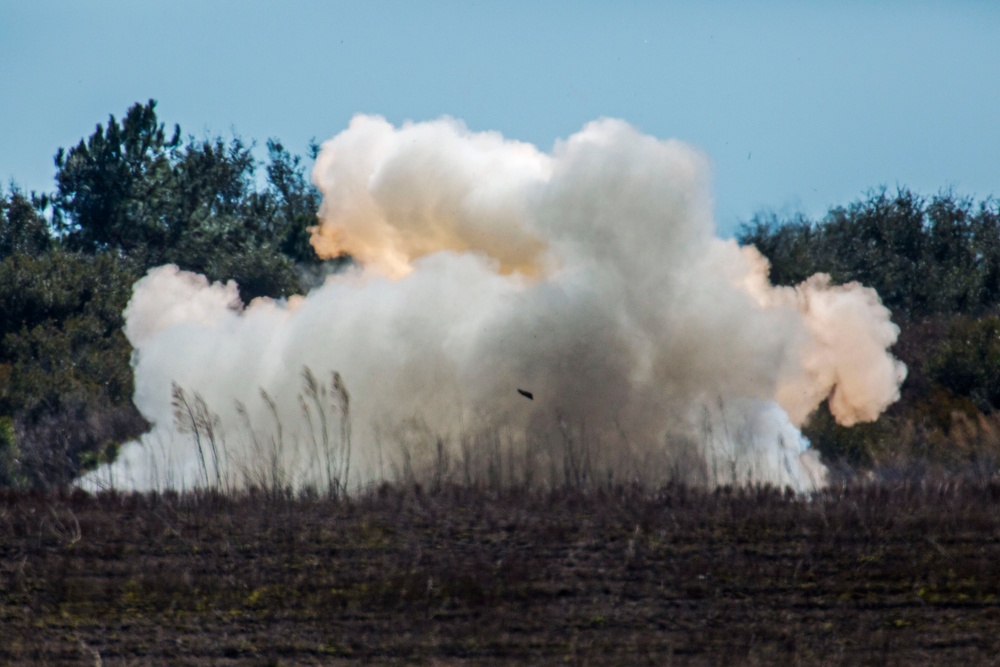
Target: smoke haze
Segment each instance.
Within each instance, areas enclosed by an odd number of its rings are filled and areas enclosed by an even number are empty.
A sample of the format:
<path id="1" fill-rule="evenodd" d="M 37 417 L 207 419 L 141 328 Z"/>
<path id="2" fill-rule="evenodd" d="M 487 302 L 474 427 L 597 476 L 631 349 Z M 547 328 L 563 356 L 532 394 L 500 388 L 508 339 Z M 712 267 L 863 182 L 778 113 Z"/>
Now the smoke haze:
<path id="1" fill-rule="evenodd" d="M 359 264 L 301 297 L 240 304 L 236 284 L 219 285 L 171 266 L 155 268 L 135 285 L 124 329 L 135 350 L 135 403 L 155 427 L 141 442 L 128 444 L 113 467 L 92 473 L 85 482 L 140 486 L 192 486 L 216 478 L 244 484 L 265 461 L 299 483 L 329 483 L 329 458 L 316 435 L 323 404 L 338 420 L 337 443 L 345 442 L 349 401 L 352 484 L 420 467 L 421 462 L 482 463 L 499 452 L 525 476 L 550 479 L 554 470 L 656 482 L 679 476 L 694 483 L 773 482 L 806 491 L 823 484 L 825 469 L 797 430 L 826 397 L 837 420 L 845 426 L 874 419 L 897 398 L 906 368 L 887 352 L 899 333 L 875 291 L 857 284 L 834 286 L 820 274 L 795 287 L 770 286 L 767 261 L 755 250 L 715 236 L 707 158 L 684 143 L 645 136 L 621 120 L 597 120 L 546 153 L 494 133 L 474 133 L 452 118 L 394 127 L 378 116 L 356 116 L 347 129 L 322 145 L 312 176 L 324 199 L 311 241 L 321 258 L 349 252 Z M 185 391 L 188 424 L 198 412 L 195 396 L 203 400 L 222 450 L 206 464 L 179 412 L 174 383 Z M 309 393 L 303 368 L 328 385 Z M 529 402 L 517 389 L 534 393 Z"/>

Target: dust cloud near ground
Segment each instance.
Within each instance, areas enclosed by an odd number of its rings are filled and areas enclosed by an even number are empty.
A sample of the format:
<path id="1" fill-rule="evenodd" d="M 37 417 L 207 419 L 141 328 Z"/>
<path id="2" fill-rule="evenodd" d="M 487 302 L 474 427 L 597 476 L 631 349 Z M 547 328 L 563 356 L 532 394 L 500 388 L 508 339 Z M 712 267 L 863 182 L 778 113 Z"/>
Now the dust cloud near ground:
<path id="1" fill-rule="evenodd" d="M 669 479 L 698 484 L 768 482 L 806 492 L 824 485 L 825 468 L 797 430 L 825 398 L 842 425 L 872 420 L 897 399 L 906 368 L 888 353 L 899 332 L 874 291 L 859 284 L 835 285 L 820 274 L 795 287 L 772 287 L 766 261 L 756 250 L 717 236 L 712 216 L 709 161 L 699 150 L 678 141 L 653 138 L 618 120 L 597 120 L 547 151 L 447 119 L 393 126 L 380 117 L 360 115 L 321 148 L 312 176 L 324 197 L 311 242 L 320 257 L 354 256 L 356 265 L 302 296 L 240 304 L 235 283 L 216 284 L 170 265 L 153 269 L 135 285 L 124 329 L 135 350 L 135 403 L 155 428 L 140 441 L 125 446 L 115 464 L 89 474 L 84 484 L 144 488 L 259 485 L 267 480 L 298 485 L 355 487 L 386 477 L 432 474 L 461 481 L 491 475 L 526 484 L 609 479 L 657 484 Z"/>

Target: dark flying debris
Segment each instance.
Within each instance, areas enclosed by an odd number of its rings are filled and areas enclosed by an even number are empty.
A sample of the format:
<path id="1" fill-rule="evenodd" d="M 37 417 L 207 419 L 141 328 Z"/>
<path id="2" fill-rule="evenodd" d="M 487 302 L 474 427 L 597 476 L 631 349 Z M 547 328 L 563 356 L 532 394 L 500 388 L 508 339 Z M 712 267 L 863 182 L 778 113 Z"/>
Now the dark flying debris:
<path id="1" fill-rule="evenodd" d="M 519 394 L 525 397 L 530 400 L 533 400 L 533 394 L 532 392 L 523 390 L 518 388 L 517 391 Z"/>

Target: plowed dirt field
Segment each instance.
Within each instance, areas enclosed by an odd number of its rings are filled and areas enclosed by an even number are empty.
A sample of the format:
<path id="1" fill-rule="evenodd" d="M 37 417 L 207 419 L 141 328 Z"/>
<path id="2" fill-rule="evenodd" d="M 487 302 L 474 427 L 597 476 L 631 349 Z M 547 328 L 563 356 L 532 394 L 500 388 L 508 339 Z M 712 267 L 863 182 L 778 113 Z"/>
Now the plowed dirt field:
<path id="1" fill-rule="evenodd" d="M 703 491 L 674 486 L 653 494 L 629 490 L 543 493 L 494 493 L 464 489 L 424 490 L 389 486 L 349 501 L 265 495 L 14 494 L 0 495 L 0 665 L 331 665 L 355 663 L 464 665 L 871 664 L 991 664 L 1000 657 L 1000 485 L 913 484 L 839 489 L 806 501 L 775 490 Z"/>

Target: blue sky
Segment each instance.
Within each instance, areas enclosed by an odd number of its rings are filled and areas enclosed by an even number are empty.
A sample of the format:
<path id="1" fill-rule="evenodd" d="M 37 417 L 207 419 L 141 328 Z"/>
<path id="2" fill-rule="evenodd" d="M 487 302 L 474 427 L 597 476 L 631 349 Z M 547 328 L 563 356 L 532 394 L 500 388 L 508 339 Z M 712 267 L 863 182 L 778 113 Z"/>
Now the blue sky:
<path id="1" fill-rule="evenodd" d="M 821 215 L 832 205 L 850 202 L 872 187 L 905 185 L 930 195 L 944 188 L 981 198 L 1000 191 L 1000 2 L 519 2 L 411 2 L 115 1 L 0 0 L 0 178 L 34 190 L 51 191 L 55 150 L 75 144 L 112 113 L 119 117 L 133 102 L 156 98 L 161 119 L 196 136 L 238 133 L 246 139 L 280 138 L 293 152 L 305 153 L 310 139 L 324 140 L 342 130 L 355 112 L 378 113 L 396 123 L 448 115 L 463 119 L 472 130 L 495 130 L 546 149 L 598 116 L 621 117 L 653 136 L 679 138 L 700 147 L 711 159 L 718 223 L 725 234 L 760 209 Z"/>

